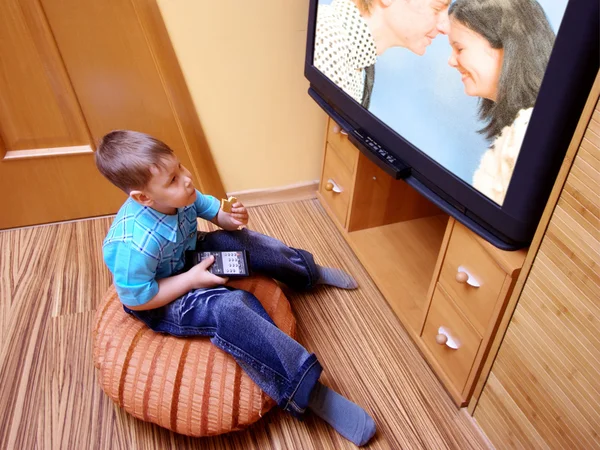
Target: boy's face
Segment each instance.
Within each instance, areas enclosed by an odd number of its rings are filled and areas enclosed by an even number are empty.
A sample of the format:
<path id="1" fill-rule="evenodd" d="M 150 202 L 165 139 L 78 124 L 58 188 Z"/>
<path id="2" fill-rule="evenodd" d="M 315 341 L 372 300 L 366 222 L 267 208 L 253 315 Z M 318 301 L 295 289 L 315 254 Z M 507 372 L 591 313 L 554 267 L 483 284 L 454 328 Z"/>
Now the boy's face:
<path id="1" fill-rule="evenodd" d="M 150 169 L 152 176 L 147 186 L 141 191 L 132 191 L 130 195 L 137 201 L 158 211 L 167 214 L 174 214 L 177 208 L 181 208 L 192 204 L 196 198 L 196 191 L 192 181 L 191 173 L 182 165 L 176 157 L 172 156 L 164 160 L 164 167 L 153 166 Z M 134 194 L 138 192 L 142 195 L 137 198 Z"/>

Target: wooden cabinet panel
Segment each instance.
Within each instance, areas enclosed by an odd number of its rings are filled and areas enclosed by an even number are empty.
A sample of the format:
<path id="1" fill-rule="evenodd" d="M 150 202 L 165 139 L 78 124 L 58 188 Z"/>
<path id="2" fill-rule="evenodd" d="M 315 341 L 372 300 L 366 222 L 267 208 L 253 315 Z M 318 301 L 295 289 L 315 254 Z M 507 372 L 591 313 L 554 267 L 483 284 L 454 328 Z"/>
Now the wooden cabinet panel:
<path id="1" fill-rule="evenodd" d="M 319 191 L 322 197 L 327 203 L 341 225 L 345 228 L 347 214 L 353 187 L 353 179 L 351 174 L 341 160 L 340 156 L 328 145 L 324 165 L 323 173 Z M 328 183 L 334 184 L 333 189 L 328 190 Z"/>
<path id="2" fill-rule="evenodd" d="M 476 357 L 481 342 L 481 338 L 472 326 L 462 316 L 443 289 L 438 285 L 434 293 L 431 305 L 425 324 L 421 338 L 425 345 L 452 383 L 457 391 L 462 392 Z M 436 342 L 440 327 L 444 328 L 450 336 L 458 345 L 457 350 L 445 344 Z"/>
<path id="3" fill-rule="evenodd" d="M 324 162 L 319 194 L 320 200 L 379 288 L 405 328 L 420 348 L 428 362 L 457 404 L 464 407 L 484 381 L 478 378 L 486 363 L 490 346 L 525 257 L 526 250 L 510 252 L 496 248 L 441 211 L 402 180 L 394 180 L 352 145 L 344 135 L 335 131 L 336 124 L 329 119 Z M 439 344 L 436 339 L 440 326 L 446 327 L 460 343 L 458 350 Z M 479 287 L 457 282 L 458 269 L 467 272 L 479 282 Z M 340 193 L 325 188 L 330 181 L 340 188 Z"/>
<path id="4" fill-rule="evenodd" d="M 339 126 L 333 121 L 329 119 L 328 123 L 327 136 L 327 142 L 338 154 L 342 163 L 352 175 L 355 171 L 359 153 L 358 149 L 349 141 L 348 136 L 339 130 Z"/>
<path id="5" fill-rule="evenodd" d="M 356 172 L 355 185 L 360 187 L 354 191 L 351 210 L 348 221 L 348 231 L 353 231 L 427 217 L 443 215 L 442 211 L 434 204 L 424 200 L 420 194 L 402 180 L 395 180 L 373 163 L 363 154 L 359 152 Z"/>
<path id="6" fill-rule="evenodd" d="M 484 249 L 478 243 L 472 233 L 459 223 L 455 223 L 445 258 L 441 270 L 440 283 L 459 306 L 475 327 L 481 336 L 483 336 L 491 318 L 505 279 L 507 275 Z M 468 282 L 480 284 L 480 287 L 472 286 L 466 281 L 457 281 L 459 271 L 472 277 Z"/>

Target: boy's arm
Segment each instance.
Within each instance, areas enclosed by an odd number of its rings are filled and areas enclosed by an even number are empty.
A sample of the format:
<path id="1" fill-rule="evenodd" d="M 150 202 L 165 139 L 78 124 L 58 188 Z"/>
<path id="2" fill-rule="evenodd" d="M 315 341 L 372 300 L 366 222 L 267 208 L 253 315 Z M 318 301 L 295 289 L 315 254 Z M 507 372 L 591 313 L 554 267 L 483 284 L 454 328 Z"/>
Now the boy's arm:
<path id="1" fill-rule="evenodd" d="M 214 257 L 211 256 L 184 273 L 158 280 L 158 293 L 149 301 L 140 305 L 127 307 L 132 310 L 146 310 L 158 308 L 170 303 L 193 289 L 212 287 L 227 283 L 227 278 L 222 278 L 211 273 L 207 270 L 214 261 Z"/>
<path id="2" fill-rule="evenodd" d="M 185 273 L 158 280 L 158 292 L 152 299 L 145 303 L 138 305 L 127 306 L 129 309 L 138 311 L 159 308 L 175 300 L 191 290 L 191 284 L 187 272 Z"/>
<path id="3" fill-rule="evenodd" d="M 193 289 L 206 288 L 224 284 L 228 280 L 212 274 L 207 270 L 214 261 L 211 257 L 203 261 L 185 273 L 156 280 L 158 260 L 153 254 L 158 254 L 158 247 L 154 247 L 155 242 L 149 241 L 144 251 L 127 243 L 119 241 L 115 241 L 103 247 L 105 260 L 108 267 L 113 274 L 114 282 L 119 298 L 124 305 L 133 310 L 144 310 L 158 308 L 169 303 Z"/>

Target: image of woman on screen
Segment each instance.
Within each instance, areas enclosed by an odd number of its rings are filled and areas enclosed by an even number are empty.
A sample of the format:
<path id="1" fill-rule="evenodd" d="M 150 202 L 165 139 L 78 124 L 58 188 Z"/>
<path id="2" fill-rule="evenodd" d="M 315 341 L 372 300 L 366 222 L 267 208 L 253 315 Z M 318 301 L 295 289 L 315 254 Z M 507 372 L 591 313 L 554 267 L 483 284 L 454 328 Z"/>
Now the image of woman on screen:
<path id="1" fill-rule="evenodd" d="M 473 176 L 473 186 L 498 204 L 502 205 L 547 65 L 554 42 L 555 35 L 541 6 L 534 0 L 457 0 L 449 8 L 450 27 L 449 40 L 452 50 L 448 64 L 460 72 L 466 95 L 480 97 L 479 118 L 487 124 L 481 131 L 492 143 L 483 156 Z"/>
<path id="2" fill-rule="evenodd" d="M 393 47 L 403 47 L 418 55 L 424 55 L 427 48 L 438 34 L 448 34 L 448 19 L 447 12 L 450 0 L 334 0 L 329 4 L 322 0 L 318 5 L 315 36 L 314 66 L 361 105 L 368 109 L 374 81 L 374 66 L 378 56 Z"/>

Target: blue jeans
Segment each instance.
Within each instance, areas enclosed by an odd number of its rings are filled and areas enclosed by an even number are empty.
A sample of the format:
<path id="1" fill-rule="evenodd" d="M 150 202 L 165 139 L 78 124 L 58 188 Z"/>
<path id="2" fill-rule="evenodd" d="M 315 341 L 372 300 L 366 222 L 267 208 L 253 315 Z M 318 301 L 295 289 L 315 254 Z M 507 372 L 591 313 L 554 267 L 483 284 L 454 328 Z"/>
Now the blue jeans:
<path id="1" fill-rule="evenodd" d="M 134 315 L 155 331 L 180 336 L 208 336 L 213 344 L 230 354 L 255 383 L 283 409 L 300 419 L 308 404 L 309 396 L 321 374 L 322 368 L 315 355 L 310 353 L 300 344 L 276 327 L 256 297 L 248 292 L 224 287 L 194 290 L 163 307 L 144 311 L 134 311 L 124 307 L 126 311 Z M 311 254 L 303 250 L 290 248 L 276 239 L 245 229 L 240 231 L 228 232 L 223 230 L 198 235 L 197 250 L 248 250 L 250 270 L 262 273 L 278 280 L 297 290 L 311 289 L 318 279 L 317 269 Z"/>

